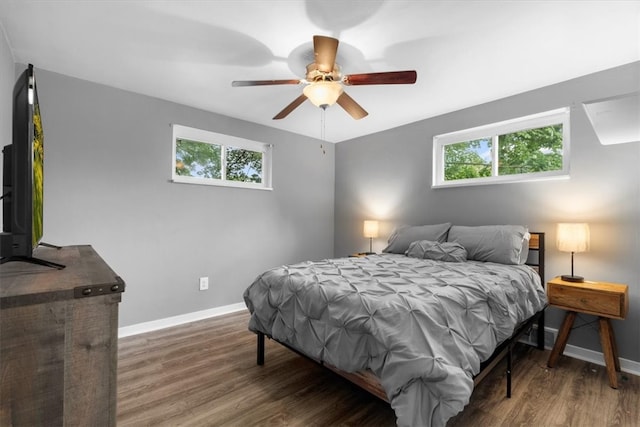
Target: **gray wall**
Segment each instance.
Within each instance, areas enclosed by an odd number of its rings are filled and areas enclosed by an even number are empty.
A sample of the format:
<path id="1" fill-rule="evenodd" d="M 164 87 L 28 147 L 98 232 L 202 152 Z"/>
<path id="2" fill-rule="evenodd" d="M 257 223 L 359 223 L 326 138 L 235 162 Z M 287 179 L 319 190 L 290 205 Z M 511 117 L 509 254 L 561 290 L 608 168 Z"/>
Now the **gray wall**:
<path id="1" fill-rule="evenodd" d="M 525 224 L 533 230 L 547 232 L 547 279 L 568 272 L 570 268 L 570 256 L 555 249 L 555 227 L 557 222 L 589 222 L 591 229 L 591 252 L 575 254 L 576 273 L 591 279 L 629 284 L 630 312 L 626 320 L 613 322 L 617 335 L 620 357 L 640 362 L 640 164 L 640 143 L 609 146 L 600 145 L 581 106 L 582 102 L 635 91 L 640 87 L 640 63 L 635 63 L 493 102 L 422 121 L 388 131 L 338 144 L 336 150 L 335 255 L 342 255 L 367 249 L 368 243 L 361 235 L 362 221 L 369 218 L 381 220 L 381 237 L 374 242 L 374 250 L 381 251 L 390 232 L 398 223 L 424 224 L 448 221 L 461 225 L 500 224 Z M 434 135 L 558 108 L 571 106 L 571 178 L 567 180 L 431 189 L 432 155 L 432 139 Z M 569 343 L 601 352 L 596 326 L 573 330 Z M 564 314 L 560 310 L 549 309 L 549 326 L 558 328 Z M 595 320 L 589 316 L 584 316 L 587 321 Z"/>
<path id="2" fill-rule="evenodd" d="M 320 148 L 319 141 L 140 95 L 41 70 L 35 65 L 45 138 L 45 188 L 44 241 L 58 245 L 91 244 L 128 285 L 120 309 L 120 327 L 241 302 L 244 289 L 265 269 L 285 263 L 329 257 L 333 252 L 334 145 L 325 145 L 326 155 Z M 171 122 L 273 144 L 273 191 L 170 183 L 172 139 Z M 210 290 L 198 291 L 199 276 L 209 276 Z"/>

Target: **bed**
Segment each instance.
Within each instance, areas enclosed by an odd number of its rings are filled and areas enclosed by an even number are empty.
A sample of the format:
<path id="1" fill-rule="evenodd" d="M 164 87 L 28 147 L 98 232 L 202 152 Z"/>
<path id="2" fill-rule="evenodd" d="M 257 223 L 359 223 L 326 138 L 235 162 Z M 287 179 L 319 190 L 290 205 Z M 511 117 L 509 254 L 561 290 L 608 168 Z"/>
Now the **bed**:
<path id="1" fill-rule="evenodd" d="M 382 254 L 311 261 L 277 267 L 261 274 L 245 291 L 244 298 L 250 313 L 249 329 L 257 334 L 257 364 L 264 364 L 264 338 L 268 337 L 340 374 L 391 404 L 400 426 L 444 426 L 448 419 L 461 411 L 468 402 L 474 386 L 503 358 L 507 357 L 507 396 L 511 389 L 511 348 L 520 336 L 538 324 L 538 347 L 543 348 L 544 312 L 547 302 L 544 290 L 544 233 L 529 233 L 525 227 L 512 225 L 468 227 L 446 223 L 414 227 L 404 226 L 395 230 Z"/>

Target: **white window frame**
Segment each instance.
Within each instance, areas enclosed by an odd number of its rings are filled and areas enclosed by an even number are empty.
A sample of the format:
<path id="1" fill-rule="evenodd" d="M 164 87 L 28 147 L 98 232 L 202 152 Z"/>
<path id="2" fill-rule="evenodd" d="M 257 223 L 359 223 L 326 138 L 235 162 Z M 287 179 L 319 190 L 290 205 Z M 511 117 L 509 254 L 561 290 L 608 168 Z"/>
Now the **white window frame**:
<path id="1" fill-rule="evenodd" d="M 434 136 L 433 145 L 432 188 L 479 185 L 501 183 L 507 183 L 553 179 L 565 179 L 569 177 L 570 129 L 570 107 L 558 109 L 472 128 Z M 562 123 L 563 131 L 562 170 L 539 172 L 498 176 L 498 136 L 530 129 L 541 128 Z M 492 176 L 445 181 L 444 176 L 444 159 L 445 146 L 458 143 L 471 141 L 484 138 L 492 139 Z"/>
<path id="2" fill-rule="evenodd" d="M 180 183 L 219 186 L 257 189 L 264 190 L 272 190 L 272 145 L 246 139 L 185 126 L 174 124 L 172 126 L 172 145 L 171 182 Z M 177 175 L 175 170 L 176 160 L 176 148 L 178 139 L 184 139 L 221 146 L 221 179 L 185 176 Z M 233 181 L 226 179 L 226 147 L 239 148 L 262 153 L 262 183 Z"/>

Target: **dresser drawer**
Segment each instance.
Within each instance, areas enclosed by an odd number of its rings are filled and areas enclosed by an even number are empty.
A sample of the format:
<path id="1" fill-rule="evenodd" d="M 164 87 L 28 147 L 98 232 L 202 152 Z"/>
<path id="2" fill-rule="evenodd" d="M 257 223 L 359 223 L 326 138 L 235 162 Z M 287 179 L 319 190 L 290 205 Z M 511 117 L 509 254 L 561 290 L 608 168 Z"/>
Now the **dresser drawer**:
<path id="1" fill-rule="evenodd" d="M 624 285 L 600 282 L 591 282 L 577 283 L 565 282 L 557 278 L 547 283 L 547 292 L 550 305 L 572 311 L 576 311 L 599 316 L 621 319 L 625 317 L 628 309 L 628 287 Z"/>

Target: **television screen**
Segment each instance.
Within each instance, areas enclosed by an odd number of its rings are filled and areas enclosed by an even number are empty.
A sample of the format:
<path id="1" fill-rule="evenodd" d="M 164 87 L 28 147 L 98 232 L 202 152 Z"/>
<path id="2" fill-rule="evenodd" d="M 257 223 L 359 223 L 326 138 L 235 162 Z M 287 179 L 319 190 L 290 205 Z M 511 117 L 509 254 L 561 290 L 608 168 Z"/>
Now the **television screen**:
<path id="1" fill-rule="evenodd" d="M 32 203 L 33 207 L 32 212 L 32 248 L 35 249 L 41 241 L 43 234 L 43 183 L 44 161 L 44 138 L 41 120 L 40 110 L 38 102 L 37 93 L 35 89 L 35 80 L 33 80 L 33 136 L 32 145 L 33 155 L 32 159 L 33 163 L 33 180 Z"/>
<path id="2" fill-rule="evenodd" d="M 0 264 L 10 261 L 24 261 L 62 269 L 65 266 L 38 259 L 33 257 L 33 250 L 42 243 L 43 227 L 44 150 L 44 136 L 33 67 L 30 63 L 28 67 L 19 77 L 15 85 L 13 95 L 13 135 L 12 144 L 3 148 L 3 232 L 0 236 Z"/>

